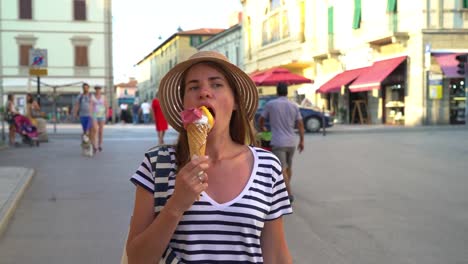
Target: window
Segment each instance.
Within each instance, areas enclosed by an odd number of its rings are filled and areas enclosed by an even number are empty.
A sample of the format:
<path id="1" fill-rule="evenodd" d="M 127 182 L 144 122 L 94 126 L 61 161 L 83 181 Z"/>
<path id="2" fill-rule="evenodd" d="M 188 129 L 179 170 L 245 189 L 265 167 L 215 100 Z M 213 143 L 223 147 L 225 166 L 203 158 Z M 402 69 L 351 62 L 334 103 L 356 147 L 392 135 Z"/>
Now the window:
<path id="1" fill-rule="evenodd" d="M 202 37 L 200 36 L 191 36 L 190 39 L 190 46 L 195 47 L 201 44 L 202 42 Z"/>
<path id="2" fill-rule="evenodd" d="M 329 49 L 333 49 L 334 45 L 334 8 L 335 7 L 331 6 L 329 7 L 328 8 L 328 23 L 327 27 L 328 31 L 328 47 Z"/>
<path id="3" fill-rule="evenodd" d="M 86 0 L 74 0 L 74 20 L 79 20 L 81 21 L 86 20 Z"/>
<path id="4" fill-rule="evenodd" d="M 80 67 L 88 67 L 88 47 L 86 46 L 75 46 L 75 66 Z"/>
<path id="5" fill-rule="evenodd" d="M 19 50 L 20 48 L 19 65 L 21 66 L 25 66 L 25 67 L 29 66 L 29 51 L 34 47 L 31 45 L 20 45 Z"/>
<path id="6" fill-rule="evenodd" d="M 468 8 L 468 0 L 463 0 L 463 4 L 462 2 L 463 5 L 463 8 Z"/>
<path id="7" fill-rule="evenodd" d="M 277 1 L 271 0 L 270 4 L 266 10 L 265 18 L 266 18 L 263 22 L 262 44 L 267 45 L 289 37 L 289 24 L 288 13 L 284 3 L 284 1 Z"/>
<path id="8" fill-rule="evenodd" d="M 19 18 L 22 19 L 32 19 L 32 0 L 19 0 Z"/>
<path id="9" fill-rule="evenodd" d="M 361 0 L 354 0 L 354 12 L 353 23 L 352 28 L 354 29 L 358 29 L 360 28 L 361 18 Z M 392 0 L 389 0 L 389 2 L 392 1 Z M 393 0 L 394 1 L 396 0 Z"/>
<path id="10" fill-rule="evenodd" d="M 388 0 L 387 5 L 387 12 L 390 13 L 396 13 L 397 11 L 397 0 Z M 465 1 L 467 0 L 463 0 Z"/>
<path id="11" fill-rule="evenodd" d="M 328 8 L 328 33 L 329 35 L 333 35 L 334 31 L 334 11 L 332 6 Z"/>

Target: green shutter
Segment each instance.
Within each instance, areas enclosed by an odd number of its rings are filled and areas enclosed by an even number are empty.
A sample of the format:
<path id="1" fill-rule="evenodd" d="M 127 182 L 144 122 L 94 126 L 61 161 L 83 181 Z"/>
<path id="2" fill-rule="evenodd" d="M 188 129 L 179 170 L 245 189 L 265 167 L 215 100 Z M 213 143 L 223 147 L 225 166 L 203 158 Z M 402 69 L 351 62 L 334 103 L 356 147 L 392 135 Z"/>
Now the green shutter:
<path id="1" fill-rule="evenodd" d="M 354 29 L 358 29 L 360 28 L 361 18 L 361 0 L 355 0 L 354 3 L 354 12 L 353 23 L 352 28 Z"/>
<path id="2" fill-rule="evenodd" d="M 463 0 L 463 8 L 468 8 L 468 0 Z"/>
<path id="3" fill-rule="evenodd" d="M 328 10 L 328 32 L 329 34 L 333 34 L 334 32 L 334 17 L 333 19 L 334 12 L 333 7 L 329 7 Z"/>
<path id="4" fill-rule="evenodd" d="M 396 13 L 397 9 L 397 0 L 387 0 L 387 12 L 390 13 Z"/>

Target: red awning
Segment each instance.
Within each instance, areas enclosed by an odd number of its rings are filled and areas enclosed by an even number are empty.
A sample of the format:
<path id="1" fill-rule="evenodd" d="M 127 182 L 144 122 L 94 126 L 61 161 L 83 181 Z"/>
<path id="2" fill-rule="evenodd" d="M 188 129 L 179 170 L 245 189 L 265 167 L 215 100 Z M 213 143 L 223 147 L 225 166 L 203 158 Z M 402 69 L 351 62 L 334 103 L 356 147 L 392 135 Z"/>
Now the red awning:
<path id="1" fill-rule="evenodd" d="M 458 74 L 457 72 L 458 66 L 457 68 L 458 62 L 455 57 L 461 54 L 465 54 L 463 53 L 435 53 L 433 55 L 441 68 L 443 73 L 444 73 L 445 77 L 452 78 L 463 78 L 463 75 Z"/>
<path id="2" fill-rule="evenodd" d="M 283 82 L 289 85 L 308 83 L 313 83 L 313 81 L 301 75 L 296 74 L 291 72 L 287 69 L 279 67 L 275 67 L 261 72 L 257 72 L 250 75 L 250 76 L 257 86 L 276 86 L 279 82 Z"/>
<path id="3" fill-rule="evenodd" d="M 365 68 L 361 68 L 350 70 L 348 70 L 338 74 L 320 87 L 316 92 L 319 93 L 329 93 L 336 92 L 340 91 L 340 90 L 343 85 L 345 86 L 349 84 L 357 78 L 361 74 L 367 71 L 370 67 L 363 67 Z"/>
<path id="4" fill-rule="evenodd" d="M 372 66 L 370 66 L 369 70 L 359 76 L 349 87 L 351 92 L 355 92 L 368 91 L 374 89 L 379 89 L 381 85 L 381 82 L 385 80 L 399 65 L 407 59 L 407 56 L 401 56 L 403 57 L 398 57 L 390 59 L 379 61 L 374 62 Z"/>

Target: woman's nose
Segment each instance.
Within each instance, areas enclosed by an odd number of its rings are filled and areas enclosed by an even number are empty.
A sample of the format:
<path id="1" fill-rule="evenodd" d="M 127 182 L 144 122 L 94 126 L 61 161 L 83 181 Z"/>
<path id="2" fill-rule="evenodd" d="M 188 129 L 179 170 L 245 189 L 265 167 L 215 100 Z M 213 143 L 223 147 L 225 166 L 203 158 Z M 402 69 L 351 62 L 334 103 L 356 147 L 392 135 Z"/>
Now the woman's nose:
<path id="1" fill-rule="evenodd" d="M 200 95 L 200 99 L 205 98 L 211 98 L 212 96 L 212 92 L 208 85 L 202 85 L 202 88 L 201 86 L 199 97 Z"/>

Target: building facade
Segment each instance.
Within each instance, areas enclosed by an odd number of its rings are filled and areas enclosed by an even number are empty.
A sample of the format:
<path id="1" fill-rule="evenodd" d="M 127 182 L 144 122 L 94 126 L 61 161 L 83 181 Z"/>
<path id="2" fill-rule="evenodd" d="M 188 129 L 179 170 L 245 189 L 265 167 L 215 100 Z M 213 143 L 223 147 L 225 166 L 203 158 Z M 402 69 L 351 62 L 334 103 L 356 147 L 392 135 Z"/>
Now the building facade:
<path id="1" fill-rule="evenodd" d="M 180 31 L 174 34 L 157 47 L 150 53 L 136 64 L 137 68 L 138 93 L 140 101 L 147 100 L 152 100 L 157 94 L 159 85 L 162 78 L 169 70 L 179 62 L 186 60 L 192 55 L 198 51 L 197 46 L 208 39 L 224 30 L 225 29 L 219 29 L 203 28 L 200 29 L 184 31 Z"/>
<path id="2" fill-rule="evenodd" d="M 20 111 L 24 109 L 24 99 L 26 93 L 36 94 L 40 88 L 42 110 L 51 113 L 55 98 L 58 107 L 70 108 L 74 99 L 81 91 L 81 84 L 86 81 L 91 87 L 98 85 L 103 87 L 109 98 L 113 98 L 113 89 L 105 89 L 113 86 L 112 61 L 112 27 L 111 0 L 84 0 L 54 1 L 53 5 L 47 1 L 31 0 L 1 0 L 0 8 L 0 96 L 11 93 L 15 94 Z M 47 75 L 40 76 L 38 89 L 38 77 L 29 73 L 30 64 L 29 53 L 31 49 L 47 49 Z"/>
<path id="3" fill-rule="evenodd" d="M 227 57 L 229 61 L 237 66 L 242 69 L 244 68 L 244 62 L 243 49 L 242 32 L 242 28 L 241 24 L 237 24 L 205 41 L 197 47 L 198 50 L 203 51 L 217 51 L 223 54 Z"/>
<path id="4" fill-rule="evenodd" d="M 308 0 L 295 1 L 273 0 L 241 0 L 243 7 L 243 28 L 246 71 L 250 73 L 260 70 L 280 66 L 314 80 L 314 85 L 299 85 L 290 87 L 290 96 L 299 94 L 320 106 L 324 106 L 334 112 L 342 123 L 397 124 L 414 125 L 463 123 L 465 118 L 463 114 L 466 104 L 463 77 L 452 70 L 456 65 L 455 55 L 468 52 L 468 2 L 461 0 L 435 0 L 413 1 L 391 0 L 318 1 Z"/>

